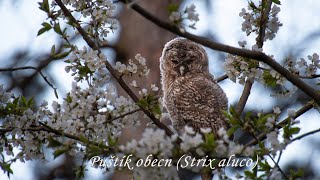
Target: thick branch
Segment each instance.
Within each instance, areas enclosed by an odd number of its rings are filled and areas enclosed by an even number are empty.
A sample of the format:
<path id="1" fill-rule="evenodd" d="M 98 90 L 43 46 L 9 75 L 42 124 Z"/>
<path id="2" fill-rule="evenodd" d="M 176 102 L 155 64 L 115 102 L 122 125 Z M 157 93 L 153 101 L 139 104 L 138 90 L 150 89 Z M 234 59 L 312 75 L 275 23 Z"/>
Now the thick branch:
<path id="1" fill-rule="evenodd" d="M 251 92 L 251 90 L 254 80 L 252 79 L 250 79 L 246 81 L 243 92 L 240 98 L 236 108 L 236 111 L 240 116 L 243 111 L 246 103 L 248 99 Z"/>
<path id="2" fill-rule="evenodd" d="M 269 14 L 271 9 L 272 1 L 273 0 L 262 0 L 262 7 L 266 7 L 262 9 L 260 21 L 260 25 L 259 29 L 258 36 L 256 39 L 258 47 L 258 48 L 262 48 L 263 46 L 265 34 L 267 26 L 267 23 L 269 19 Z"/>
<path id="3" fill-rule="evenodd" d="M 184 37 L 201 44 L 212 49 L 240 56 L 258 60 L 267 64 L 279 73 L 313 99 L 320 105 L 320 95 L 315 90 L 300 79 L 295 75 L 290 72 L 270 57 L 265 54 L 266 53 L 244 49 L 233 47 L 215 42 L 212 41 L 207 38 L 194 35 L 187 32 L 182 32 L 174 25 L 163 21 L 148 12 L 138 5 L 133 3 L 130 7 L 144 17 L 160 27 L 165 29 L 182 37 Z M 125 0 L 121 0 L 121 2 L 126 3 L 132 1 Z"/>
<path id="4" fill-rule="evenodd" d="M 262 7 L 267 7 L 264 9 L 262 9 L 260 21 L 260 25 L 259 29 L 258 36 L 256 39 L 256 43 L 258 46 L 258 48 L 262 48 L 263 46 L 266 29 L 269 15 L 271 7 L 272 1 L 270 0 L 262 0 Z M 254 79 L 248 79 L 245 84 L 244 89 L 236 108 L 236 112 L 240 115 L 241 115 L 243 111 L 250 94 L 252 86 L 254 82 Z"/>
<path id="5" fill-rule="evenodd" d="M 63 12 L 66 17 L 74 24 L 76 28 L 79 32 L 88 45 L 93 49 L 98 51 L 100 54 L 101 52 L 99 48 L 90 38 L 85 31 L 80 25 L 76 19 L 75 19 L 71 13 L 64 5 L 61 1 L 62 0 L 55 0 L 55 1 L 59 6 Z M 139 99 L 124 81 L 121 77 L 119 73 L 116 71 L 114 69 L 108 61 L 105 61 L 106 68 L 107 68 L 112 76 L 116 79 L 119 84 L 134 101 L 134 102 L 138 102 L 140 100 Z M 148 110 L 141 106 L 139 106 L 144 113 L 154 122 L 157 126 L 165 131 L 167 135 L 171 135 L 174 134 L 170 129 L 163 124 L 151 113 Z"/>

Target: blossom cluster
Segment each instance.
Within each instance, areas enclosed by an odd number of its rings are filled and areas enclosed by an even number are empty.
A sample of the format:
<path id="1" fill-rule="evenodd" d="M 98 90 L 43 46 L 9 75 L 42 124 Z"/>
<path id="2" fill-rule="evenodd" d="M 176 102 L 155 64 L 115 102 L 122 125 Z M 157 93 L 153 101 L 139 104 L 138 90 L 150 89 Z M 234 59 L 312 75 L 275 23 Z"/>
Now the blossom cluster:
<path id="1" fill-rule="evenodd" d="M 306 61 L 304 58 L 300 58 L 300 60 L 297 60 L 293 58 L 288 58 L 286 62 L 287 65 L 289 70 L 293 73 L 303 77 L 310 78 L 311 78 L 317 75 L 316 72 L 317 74 L 318 69 L 320 69 L 320 64 L 319 55 L 316 53 L 311 54 L 313 55 L 308 55 Z"/>
<path id="2" fill-rule="evenodd" d="M 147 67 L 146 60 L 141 54 L 136 54 L 134 59 L 133 60 L 129 59 L 129 61 L 127 65 L 117 61 L 114 67 L 115 69 L 123 75 L 128 75 L 132 76 L 132 75 L 136 74 L 140 77 L 144 77 L 149 75 L 150 69 Z M 135 85 L 134 83 L 133 85 Z"/>
<path id="3" fill-rule="evenodd" d="M 116 63 L 114 66 L 115 71 L 116 70 L 124 76 L 136 77 L 137 78 L 144 78 L 149 76 L 150 70 L 147 66 L 146 59 L 140 54 L 136 54 L 134 59 L 129 59 L 128 64 L 124 64 L 118 61 Z M 160 89 L 154 84 L 151 84 L 149 88 L 145 87 L 145 85 L 139 85 L 137 81 L 135 80 L 129 83 L 130 86 L 141 90 L 139 90 L 139 95 L 142 95 L 140 96 L 145 97 L 152 93 L 150 92 L 156 92 Z M 152 90 L 150 91 L 148 93 L 148 89 Z"/>
<path id="4" fill-rule="evenodd" d="M 279 107 L 274 107 L 273 110 L 273 115 L 267 118 L 266 125 L 267 129 L 273 129 L 272 131 L 268 132 L 266 140 L 269 143 L 270 147 L 271 154 L 275 157 L 278 152 L 280 152 L 285 149 L 285 147 L 289 144 L 293 134 L 296 134 L 299 128 L 295 127 L 292 126 L 300 123 L 299 122 L 299 121 L 293 118 L 296 114 L 295 110 L 288 109 L 287 113 L 289 118 L 289 123 L 288 121 L 287 127 L 284 128 L 284 133 L 282 136 L 282 142 L 279 141 L 280 132 L 278 128 L 276 126 L 276 120 L 281 113 L 281 111 Z"/>
<path id="5" fill-rule="evenodd" d="M 170 137 L 166 135 L 162 129 L 146 128 L 142 134 L 142 138 L 138 141 L 134 139 L 130 141 L 125 145 L 118 146 L 122 153 L 128 154 L 132 154 L 134 158 L 133 160 L 135 161 L 140 158 L 144 159 L 151 154 L 153 158 L 162 159 L 170 159 L 173 154 L 173 149 L 175 148 L 175 144 L 177 139 L 177 134 Z M 133 169 L 134 176 L 142 178 L 152 177 L 154 179 L 177 179 L 178 175 L 175 167 L 138 167 Z"/>
<path id="6" fill-rule="evenodd" d="M 107 61 L 105 55 L 101 53 L 99 55 L 98 51 L 92 50 L 93 49 L 88 49 L 84 46 L 82 50 L 79 50 L 75 47 L 70 57 L 65 62 L 70 64 L 65 67 L 65 71 L 68 72 L 72 71 L 71 75 L 74 76 L 74 80 L 78 82 L 82 80 L 87 80 L 88 84 L 95 85 L 99 87 L 101 87 L 107 84 L 110 79 L 107 68 L 106 69 L 105 61 Z"/>
<path id="7" fill-rule="evenodd" d="M 118 24 L 117 20 L 113 17 L 115 13 L 115 6 L 113 2 L 109 0 L 96 0 L 88 1 L 82 0 L 78 1 L 74 0 L 62 0 L 63 3 L 69 7 L 71 11 L 81 14 L 80 19 L 78 19 L 78 22 L 88 25 L 86 29 L 88 34 L 89 35 L 100 42 L 104 43 L 105 39 L 110 32 L 118 29 Z M 52 1 L 52 5 L 53 9 L 58 5 L 54 2 L 56 1 Z M 62 13 L 61 15 L 63 19 L 64 18 Z"/>
<path id="8" fill-rule="evenodd" d="M 287 86 L 285 77 L 284 77 L 276 71 L 264 63 L 256 61 L 251 59 L 229 54 L 226 59 L 224 64 L 224 68 L 227 74 L 229 79 L 233 81 L 243 85 L 248 79 L 254 79 L 259 82 L 269 87 L 273 88 L 277 87 L 281 87 L 281 89 L 272 93 L 271 92 L 271 96 L 282 97 L 289 97 L 293 95 L 297 91 L 297 87 L 293 86 L 291 88 Z M 287 61 L 286 65 L 291 72 L 298 75 L 310 73 L 309 76 L 299 76 L 309 78 L 316 77 L 316 73 L 319 66 L 319 57 L 315 52 L 312 56 L 308 56 L 308 58 L 311 62 L 309 65 L 303 58 L 298 62 L 290 57 Z M 245 41 L 238 41 L 239 47 L 246 48 L 247 42 Z M 257 47 L 257 45 L 253 45 L 252 48 L 253 51 L 262 51 L 262 49 Z M 304 67 L 304 73 L 300 71 L 301 67 Z M 270 57 L 273 58 L 272 54 Z"/>
<path id="9" fill-rule="evenodd" d="M 190 4 L 192 5 L 186 7 L 183 12 L 179 12 L 178 9 L 176 9 L 173 11 L 171 13 L 169 17 L 170 22 L 174 23 L 175 24 L 179 27 L 180 31 L 184 32 L 185 30 L 185 28 L 183 22 L 184 20 L 188 20 L 192 23 L 187 26 L 194 29 L 195 29 L 195 25 L 199 20 L 199 15 L 196 11 L 196 7 L 194 4 Z"/>
<path id="10" fill-rule="evenodd" d="M 240 11 L 239 16 L 243 18 L 245 20 L 242 24 L 242 31 L 246 32 L 247 36 L 253 32 L 257 34 L 259 33 L 258 29 L 260 28 L 262 16 L 262 12 L 265 11 L 265 7 L 263 6 L 261 2 L 259 2 L 259 6 L 256 6 L 252 4 L 254 2 L 252 2 L 248 4 L 248 11 L 244 8 L 242 8 L 241 13 Z M 281 24 L 277 16 L 280 11 L 280 7 L 276 6 L 278 5 L 273 5 L 267 19 L 265 36 L 264 37 L 264 41 L 269 40 L 267 39 L 272 40 L 275 36 L 275 35 L 278 31 L 280 26 L 282 26 L 282 22 Z"/>
<path id="11" fill-rule="evenodd" d="M 226 59 L 224 64 L 224 68 L 229 78 L 230 79 L 234 82 L 238 81 L 240 84 L 244 84 L 247 79 L 260 79 L 262 76 L 262 70 L 258 68 L 260 64 L 256 61 L 238 56 L 232 55 L 229 54 Z"/>
<path id="12" fill-rule="evenodd" d="M 40 106 L 37 111 L 32 109 L 33 104 L 33 100 L 31 99 L 28 100 L 24 98 L 15 98 L 13 94 L 5 91 L 2 84 L 0 87 L 0 96 L 1 100 L 0 109 L 1 114 L 0 116 L 2 119 L 0 126 L 1 130 L 5 130 L 6 136 L 1 135 L 0 142 L 0 149 L 5 152 L 7 156 L 15 157 L 15 160 L 19 160 L 22 162 L 29 160 L 36 159 L 43 160 L 44 156 L 42 146 L 42 142 L 45 142 L 49 134 L 36 128 L 39 126 L 39 121 L 43 121 L 47 120 L 51 113 L 47 108 L 47 102 L 43 102 Z M 18 148 L 20 150 L 19 153 L 14 153 L 14 148 Z M 3 156 L 0 159 L 0 161 L 4 161 Z M 33 133 L 32 130 L 36 131 L 38 133 Z"/>

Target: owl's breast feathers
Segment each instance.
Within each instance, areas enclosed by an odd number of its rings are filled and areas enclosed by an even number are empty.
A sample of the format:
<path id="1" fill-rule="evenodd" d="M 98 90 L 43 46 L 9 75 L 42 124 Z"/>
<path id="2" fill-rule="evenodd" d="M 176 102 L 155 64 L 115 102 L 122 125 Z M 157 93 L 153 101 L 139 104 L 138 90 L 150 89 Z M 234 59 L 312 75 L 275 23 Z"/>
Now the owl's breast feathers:
<path id="1" fill-rule="evenodd" d="M 225 94 L 219 86 L 213 79 L 211 75 L 204 76 L 203 75 L 190 76 L 186 76 L 181 78 L 177 78 L 168 88 L 165 94 L 165 103 L 173 122 L 174 127 L 179 130 L 180 130 L 186 125 L 193 127 L 197 132 L 201 128 L 205 128 L 209 127 L 216 131 L 220 128 L 225 126 L 225 118 L 222 111 L 227 109 L 227 99 Z"/>

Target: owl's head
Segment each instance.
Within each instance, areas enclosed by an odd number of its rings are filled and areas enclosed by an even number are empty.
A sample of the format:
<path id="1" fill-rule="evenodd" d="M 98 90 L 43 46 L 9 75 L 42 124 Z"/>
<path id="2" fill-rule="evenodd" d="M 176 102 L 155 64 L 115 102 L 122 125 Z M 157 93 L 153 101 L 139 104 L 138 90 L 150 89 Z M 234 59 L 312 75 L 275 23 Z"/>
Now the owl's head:
<path id="1" fill-rule="evenodd" d="M 161 69 L 162 74 L 172 75 L 175 77 L 181 77 L 194 74 L 208 72 L 208 60 L 207 55 L 203 47 L 187 39 L 183 38 L 175 38 L 167 43 L 164 48 L 160 59 Z"/>

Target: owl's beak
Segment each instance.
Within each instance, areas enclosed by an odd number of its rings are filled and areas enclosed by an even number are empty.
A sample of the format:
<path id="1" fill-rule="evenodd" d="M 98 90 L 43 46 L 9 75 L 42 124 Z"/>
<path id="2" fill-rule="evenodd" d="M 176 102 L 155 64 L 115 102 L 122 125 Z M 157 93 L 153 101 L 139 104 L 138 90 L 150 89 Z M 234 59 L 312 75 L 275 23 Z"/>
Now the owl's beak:
<path id="1" fill-rule="evenodd" d="M 186 69 L 184 65 L 181 65 L 179 68 L 180 75 L 183 76 L 184 76 L 185 72 L 186 74 Z"/>

